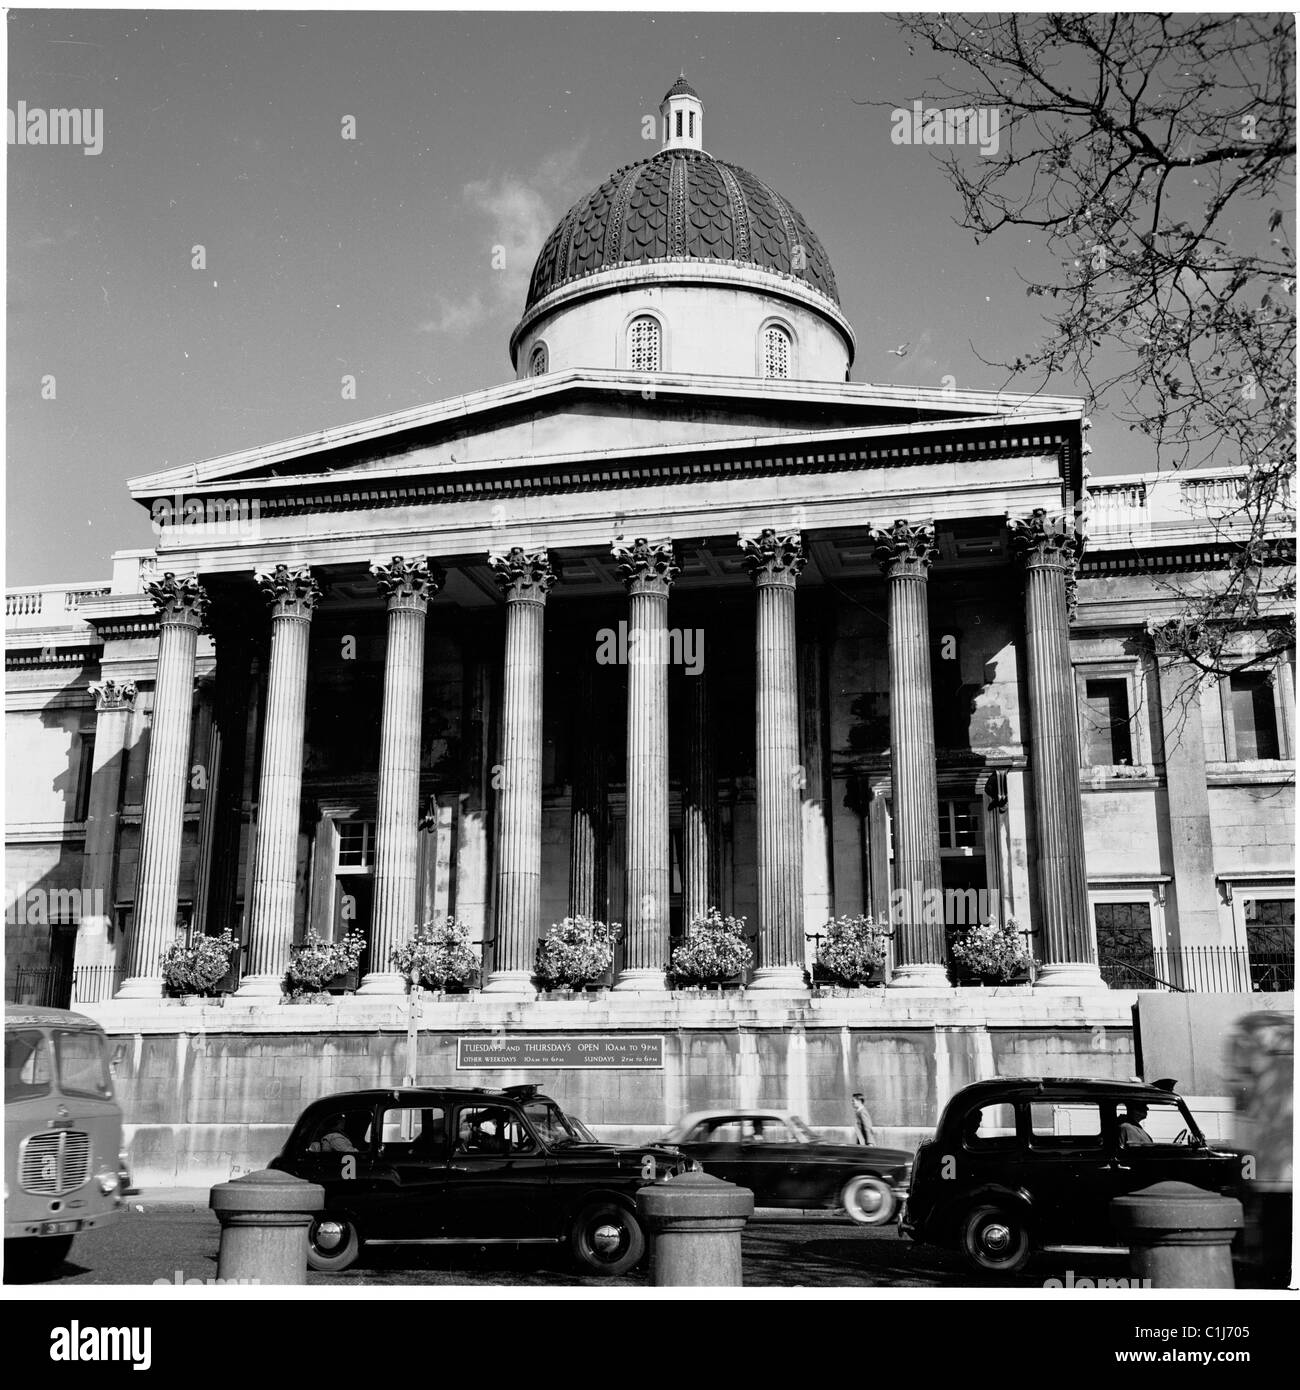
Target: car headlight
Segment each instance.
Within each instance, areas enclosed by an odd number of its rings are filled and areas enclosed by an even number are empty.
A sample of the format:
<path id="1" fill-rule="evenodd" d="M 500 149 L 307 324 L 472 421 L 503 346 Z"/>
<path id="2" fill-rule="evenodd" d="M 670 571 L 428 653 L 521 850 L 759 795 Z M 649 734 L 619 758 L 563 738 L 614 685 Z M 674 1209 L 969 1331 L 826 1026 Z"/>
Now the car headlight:
<path id="1" fill-rule="evenodd" d="M 119 1185 L 119 1177 L 115 1174 L 103 1173 L 96 1176 L 101 1194 L 110 1195 L 118 1189 Z"/>

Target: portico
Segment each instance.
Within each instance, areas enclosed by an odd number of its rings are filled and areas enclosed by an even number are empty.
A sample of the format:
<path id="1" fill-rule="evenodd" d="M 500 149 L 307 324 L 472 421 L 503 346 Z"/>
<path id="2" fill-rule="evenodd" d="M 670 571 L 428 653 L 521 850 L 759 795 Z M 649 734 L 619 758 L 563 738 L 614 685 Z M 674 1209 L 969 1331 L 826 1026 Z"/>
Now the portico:
<path id="1" fill-rule="evenodd" d="M 1086 904 L 1075 895 L 1084 860 L 1077 783 L 1049 692 L 1071 689 L 1068 649 L 1058 638 L 1077 541 L 1081 423 L 1078 402 L 781 382 L 682 377 L 661 378 L 647 401 L 638 377 L 594 370 L 559 373 L 481 393 L 452 418 L 432 409 L 201 466 L 186 487 L 194 496 L 257 500 L 256 535 L 172 525 L 160 537 L 156 602 L 165 635 L 181 591 L 218 631 L 216 666 L 265 653 L 243 701 L 227 701 L 216 720 L 253 730 L 261 761 L 246 776 L 256 825 L 244 831 L 235 893 L 208 892 L 208 931 L 230 925 L 245 943 L 243 995 L 274 998 L 295 939 L 360 926 L 369 940 L 362 994 L 401 994 L 390 950 L 431 915 L 467 920 L 484 951 L 484 1001 L 531 998 L 535 945 L 552 921 L 579 909 L 623 924 L 612 997 L 663 994 L 670 946 L 709 905 L 746 917 L 756 960 L 750 990 L 802 993 L 812 938 L 828 912 L 879 911 L 890 889 L 998 888 L 1032 941 L 1044 985 L 1097 983 Z M 153 720 L 179 732 L 152 749 L 129 992 L 160 992 L 157 968 L 181 848 L 156 835 L 165 789 L 184 777 L 193 667 L 184 641 L 163 643 Z M 907 919 L 894 925 L 892 984 L 947 990 L 943 925 Z M 759 423 L 753 439 L 717 439 L 710 420 L 746 392 Z M 520 458 L 512 447 L 523 420 L 546 420 L 551 453 Z M 838 418 L 835 428 L 765 431 L 761 416 Z M 227 798 L 214 831 L 223 844 L 241 841 L 239 797 Z M 141 503 L 176 494 L 177 478 L 165 473 L 132 484 Z M 954 708 L 996 699 L 996 718 L 955 730 Z M 953 826 L 976 807 L 978 852 L 950 858 L 972 835 Z M 956 704 L 946 699 L 951 662 L 963 668 Z M 1024 701 L 1017 671 L 1044 697 Z M 1029 854 L 1029 833 L 1055 848 Z"/>

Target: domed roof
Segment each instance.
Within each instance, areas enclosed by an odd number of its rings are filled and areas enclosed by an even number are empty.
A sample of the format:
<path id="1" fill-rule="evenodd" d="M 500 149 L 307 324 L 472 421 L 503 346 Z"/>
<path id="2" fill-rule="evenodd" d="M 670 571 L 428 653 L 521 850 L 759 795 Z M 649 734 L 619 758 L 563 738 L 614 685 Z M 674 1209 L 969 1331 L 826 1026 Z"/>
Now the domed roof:
<path id="1" fill-rule="evenodd" d="M 822 244 L 795 208 L 750 171 L 714 158 L 699 148 L 669 148 L 619 170 L 569 210 L 545 242 L 534 267 L 524 313 L 552 291 L 574 279 L 617 267 L 666 260 L 737 262 L 795 278 L 840 304 L 832 268 Z"/>

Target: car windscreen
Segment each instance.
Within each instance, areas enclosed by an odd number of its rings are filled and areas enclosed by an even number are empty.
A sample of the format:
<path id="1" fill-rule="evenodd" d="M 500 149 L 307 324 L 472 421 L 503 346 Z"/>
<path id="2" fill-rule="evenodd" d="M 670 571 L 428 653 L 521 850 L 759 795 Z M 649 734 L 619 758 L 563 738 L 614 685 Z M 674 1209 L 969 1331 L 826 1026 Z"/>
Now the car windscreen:
<path id="1" fill-rule="evenodd" d="M 108 1100 L 114 1096 L 104 1039 L 97 1033 L 85 1031 L 56 1030 L 54 1036 L 60 1087 L 64 1094 L 86 1096 Z"/>
<path id="2" fill-rule="evenodd" d="M 5 1103 L 47 1096 L 51 1092 L 52 1070 L 48 1046 L 42 1034 L 37 1030 L 5 1031 Z"/>
<path id="3" fill-rule="evenodd" d="M 589 1142 L 557 1105 L 549 1101 L 535 1100 L 524 1105 L 522 1109 L 531 1126 L 541 1140 L 549 1146 L 579 1142 Z"/>

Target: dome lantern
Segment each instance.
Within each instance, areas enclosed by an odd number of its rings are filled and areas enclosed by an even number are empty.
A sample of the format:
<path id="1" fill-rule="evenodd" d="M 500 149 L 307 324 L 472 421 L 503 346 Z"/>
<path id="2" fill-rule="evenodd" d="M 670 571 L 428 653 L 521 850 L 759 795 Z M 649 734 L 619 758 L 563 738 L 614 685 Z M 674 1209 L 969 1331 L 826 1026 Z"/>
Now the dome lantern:
<path id="1" fill-rule="evenodd" d="M 703 105 L 698 95 L 687 81 L 683 70 L 678 79 L 665 95 L 659 109 L 664 122 L 662 150 L 685 149 L 702 150 L 702 127 Z"/>

